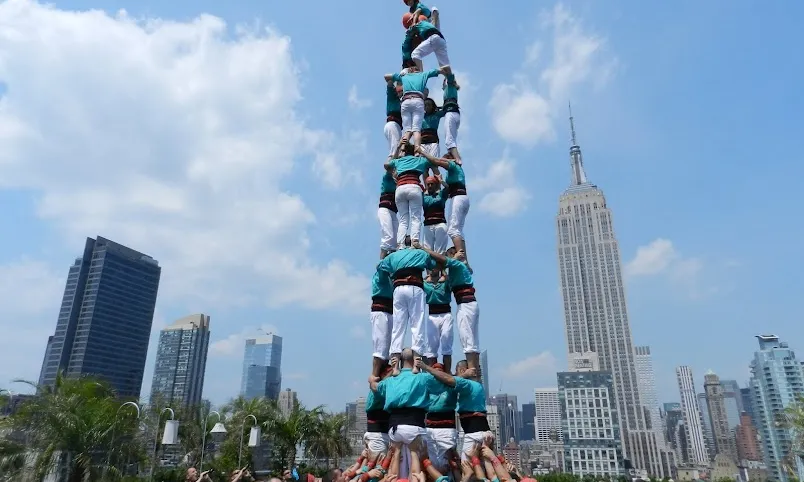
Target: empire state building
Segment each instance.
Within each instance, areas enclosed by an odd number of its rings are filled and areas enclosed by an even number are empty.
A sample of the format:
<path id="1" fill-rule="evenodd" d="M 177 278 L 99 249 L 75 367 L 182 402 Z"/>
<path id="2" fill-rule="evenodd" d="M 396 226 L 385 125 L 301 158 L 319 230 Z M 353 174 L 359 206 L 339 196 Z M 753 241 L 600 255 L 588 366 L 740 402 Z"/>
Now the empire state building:
<path id="1" fill-rule="evenodd" d="M 560 197 L 558 214 L 556 219 L 559 268 L 564 311 L 566 340 L 569 354 L 594 352 L 598 355 L 601 369 L 612 373 L 624 454 L 634 468 L 646 470 L 649 474 L 661 478 L 670 475 L 654 431 L 650 427 L 639 396 L 632 338 L 628 317 L 620 251 L 613 227 L 612 213 L 601 189 L 588 181 L 584 169 L 581 150 L 576 140 L 574 121 L 570 116 L 572 139 L 570 150 L 572 182 Z"/>

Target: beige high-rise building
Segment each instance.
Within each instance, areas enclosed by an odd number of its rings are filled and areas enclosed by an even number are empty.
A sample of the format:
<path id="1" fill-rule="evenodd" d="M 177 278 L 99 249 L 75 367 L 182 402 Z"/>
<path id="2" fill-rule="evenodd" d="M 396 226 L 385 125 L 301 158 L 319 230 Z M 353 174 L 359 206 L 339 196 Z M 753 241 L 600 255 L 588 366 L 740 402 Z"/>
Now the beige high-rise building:
<path id="1" fill-rule="evenodd" d="M 646 470 L 650 475 L 660 478 L 670 475 L 663 466 L 656 433 L 648 427 L 639 393 L 634 358 L 634 350 L 622 273 L 622 262 L 613 224 L 613 216 L 602 190 L 587 180 L 581 151 L 576 139 L 573 120 L 571 116 L 572 143 L 570 153 L 572 179 L 571 184 L 560 197 L 556 220 L 560 285 L 564 306 L 565 331 L 569 354 L 591 352 L 599 354 L 601 370 L 610 371 L 613 375 L 615 400 L 625 456 L 635 468 Z"/>
<path id="2" fill-rule="evenodd" d="M 293 391 L 288 388 L 280 393 L 278 399 L 278 406 L 283 416 L 288 417 L 292 412 L 298 402 L 297 392 Z"/>
<path id="3" fill-rule="evenodd" d="M 688 446 L 688 460 L 683 461 L 689 464 L 696 466 L 708 466 L 710 459 L 705 440 L 703 429 L 703 417 L 698 403 L 694 385 L 694 380 L 691 368 L 687 366 L 680 366 L 676 368 L 677 378 L 681 400 L 685 434 Z"/>
<path id="4" fill-rule="evenodd" d="M 715 448 L 715 453 L 729 457 L 732 461 L 737 462 L 738 458 L 735 435 L 730 429 L 729 422 L 724 397 L 723 388 L 717 375 L 710 370 L 705 376 L 705 381 L 704 386 Z"/>

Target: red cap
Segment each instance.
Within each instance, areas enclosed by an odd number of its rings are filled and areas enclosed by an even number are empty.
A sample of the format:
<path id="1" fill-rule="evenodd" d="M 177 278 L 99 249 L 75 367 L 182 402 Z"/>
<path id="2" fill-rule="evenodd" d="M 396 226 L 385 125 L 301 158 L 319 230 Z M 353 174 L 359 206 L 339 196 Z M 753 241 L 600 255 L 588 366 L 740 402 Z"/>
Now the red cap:
<path id="1" fill-rule="evenodd" d="M 403 27 L 408 28 L 410 27 L 413 21 L 413 14 L 409 12 L 403 15 L 402 20 Z"/>
<path id="2" fill-rule="evenodd" d="M 436 184 L 438 183 L 438 179 L 437 178 L 433 176 L 426 177 L 425 184 L 436 183 Z"/>
<path id="3" fill-rule="evenodd" d="M 432 368 L 443 371 L 444 369 L 444 365 L 436 362 L 432 366 Z"/>

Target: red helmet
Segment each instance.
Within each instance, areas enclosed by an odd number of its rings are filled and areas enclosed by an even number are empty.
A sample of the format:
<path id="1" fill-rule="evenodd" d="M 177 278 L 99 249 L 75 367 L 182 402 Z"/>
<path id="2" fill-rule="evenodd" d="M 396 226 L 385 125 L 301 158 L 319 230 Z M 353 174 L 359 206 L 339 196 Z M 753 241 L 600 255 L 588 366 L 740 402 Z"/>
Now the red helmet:
<path id="1" fill-rule="evenodd" d="M 405 28 L 409 28 L 412 24 L 413 20 L 413 14 L 408 12 L 403 15 L 402 19 L 402 23 Z"/>

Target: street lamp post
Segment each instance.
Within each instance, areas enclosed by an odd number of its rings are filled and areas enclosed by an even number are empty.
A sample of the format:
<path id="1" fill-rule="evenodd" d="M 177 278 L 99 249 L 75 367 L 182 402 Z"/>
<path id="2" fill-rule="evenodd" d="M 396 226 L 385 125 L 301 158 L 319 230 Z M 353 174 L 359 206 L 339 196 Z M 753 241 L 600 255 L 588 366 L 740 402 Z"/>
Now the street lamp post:
<path id="1" fill-rule="evenodd" d="M 258 446 L 260 437 L 261 436 L 258 422 L 257 418 L 253 415 L 249 414 L 243 420 L 241 427 L 241 435 L 240 439 L 239 448 L 238 467 L 241 467 L 242 455 L 243 441 L 245 426 L 246 421 L 250 418 L 254 420 L 254 425 L 251 429 L 249 441 L 249 446 L 254 447 Z"/>
<path id="2" fill-rule="evenodd" d="M 105 481 L 108 470 L 111 465 L 111 449 L 114 444 L 115 431 L 116 425 L 119 415 L 123 408 L 129 406 L 133 407 L 136 411 L 136 416 L 137 420 L 139 420 L 141 412 L 140 406 L 134 402 L 126 402 L 119 407 L 116 413 L 112 426 L 111 436 L 110 443 L 110 448 L 109 453 L 107 459 L 107 464 L 104 470 L 104 479 Z"/>
<path id="3" fill-rule="evenodd" d="M 159 423 L 163 414 L 166 412 L 170 412 L 170 419 L 166 423 L 163 438 L 163 445 L 172 445 L 176 443 L 176 439 L 178 427 L 178 421 L 175 420 L 175 412 L 170 408 L 164 408 L 160 413 L 158 417 L 155 429 L 154 454 L 154 458 L 152 462 L 150 477 L 149 481 L 153 481 L 153 478 L 156 466 L 156 459 L 158 452 L 159 428 Z"/>
<path id="4" fill-rule="evenodd" d="M 216 414 L 218 422 L 213 429 L 214 430 L 218 428 L 218 424 L 220 424 L 221 416 L 219 412 L 215 411 L 211 411 L 205 416 L 203 420 L 202 433 L 202 439 L 201 456 L 199 466 L 199 472 L 203 472 L 203 467 L 205 451 L 205 445 L 207 429 L 208 420 L 211 415 Z M 225 434 L 225 428 L 224 431 Z"/>

